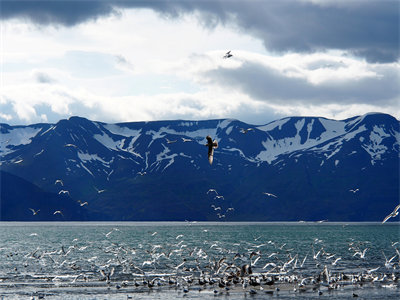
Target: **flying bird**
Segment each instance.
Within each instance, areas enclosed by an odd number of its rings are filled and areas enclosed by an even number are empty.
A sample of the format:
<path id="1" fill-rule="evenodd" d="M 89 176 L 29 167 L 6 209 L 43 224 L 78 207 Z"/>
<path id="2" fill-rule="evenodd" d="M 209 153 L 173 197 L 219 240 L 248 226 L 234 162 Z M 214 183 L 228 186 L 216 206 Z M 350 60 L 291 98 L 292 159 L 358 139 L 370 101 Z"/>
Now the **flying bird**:
<path id="1" fill-rule="evenodd" d="M 58 184 L 58 183 L 62 186 L 64 186 L 63 181 L 61 179 L 57 179 L 54 184 Z"/>
<path id="2" fill-rule="evenodd" d="M 54 212 L 53 215 L 60 214 L 62 217 L 63 215 L 63 213 L 59 210 L 58 210 Z"/>
<path id="3" fill-rule="evenodd" d="M 68 190 L 60 190 L 58 194 L 60 195 L 61 194 L 68 194 L 66 195 L 70 196 L 70 194 Z"/>
<path id="4" fill-rule="evenodd" d="M 232 57 L 234 55 L 231 54 L 231 50 L 230 50 L 227 52 L 226 53 L 223 57 L 225 59 Z"/>
<path id="5" fill-rule="evenodd" d="M 190 142 L 194 140 L 190 139 L 189 139 L 182 137 L 182 141 L 185 142 Z"/>
<path id="6" fill-rule="evenodd" d="M 167 143 L 169 144 L 177 142 L 177 140 L 170 140 L 166 138 Z"/>
<path id="7" fill-rule="evenodd" d="M 37 215 L 37 213 L 41 210 L 39 209 L 35 211 L 34 209 L 30 208 L 28 208 L 32 211 L 33 215 Z"/>
<path id="8" fill-rule="evenodd" d="M 211 165 L 213 161 L 213 156 L 215 147 L 216 148 L 218 148 L 218 143 L 215 139 L 214 142 L 211 137 L 209 135 L 205 138 L 207 139 L 207 144 L 204 145 L 208 146 L 208 160 L 210 164 Z"/>
<path id="9" fill-rule="evenodd" d="M 399 214 L 398 210 L 400 209 L 400 204 L 398 205 L 397 205 L 393 211 L 394 212 L 392 212 L 387 216 L 385 218 L 382 222 L 382 224 L 386 222 L 389 218 L 394 217 L 395 217 Z"/>
<path id="10" fill-rule="evenodd" d="M 240 128 L 240 131 L 244 134 L 245 134 L 250 131 L 254 131 L 254 129 L 253 128 L 249 128 L 245 129 L 244 128 Z"/>
<path id="11" fill-rule="evenodd" d="M 277 196 L 271 193 L 265 192 L 262 193 L 269 197 L 273 197 L 277 198 Z"/>
<path id="12" fill-rule="evenodd" d="M 80 200 L 76 201 L 79 203 L 81 207 L 85 205 L 88 205 L 88 202 L 87 201 L 83 202 Z"/>
<path id="13" fill-rule="evenodd" d="M 359 191 L 359 189 L 357 188 L 355 189 L 351 189 L 349 190 L 350 192 L 355 193 Z"/>
<path id="14" fill-rule="evenodd" d="M 106 191 L 105 189 L 99 190 L 95 185 L 94 188 L 97 192 L 98 193 L 102 193 Z"/>

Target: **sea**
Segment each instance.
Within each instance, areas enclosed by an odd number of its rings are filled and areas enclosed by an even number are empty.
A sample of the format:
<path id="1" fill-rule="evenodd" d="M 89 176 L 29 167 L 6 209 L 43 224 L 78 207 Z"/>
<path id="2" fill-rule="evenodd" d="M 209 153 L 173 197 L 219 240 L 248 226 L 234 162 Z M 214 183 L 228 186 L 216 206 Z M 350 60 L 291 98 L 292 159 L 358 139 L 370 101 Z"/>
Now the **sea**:
<path id="1" fill-rule="evenodd" d="M 264 223 L 223 222 L 186 222 L 0 222 L 0 299 L 329 299 L 400 299 L 400 222 L 377 223 L 285 222 Z"/>

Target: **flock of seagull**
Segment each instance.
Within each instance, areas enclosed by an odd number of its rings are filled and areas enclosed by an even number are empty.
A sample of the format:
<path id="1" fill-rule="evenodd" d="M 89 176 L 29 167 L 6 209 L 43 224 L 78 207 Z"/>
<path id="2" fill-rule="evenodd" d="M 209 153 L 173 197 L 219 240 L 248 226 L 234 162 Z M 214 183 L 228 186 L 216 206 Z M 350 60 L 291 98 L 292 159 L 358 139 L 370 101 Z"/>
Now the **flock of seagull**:
<path id="1" fill-rule="evenodd" d="M 47 249 L 37 248 L 32 251 L 23 250 L 15 253 L 7 253 L 7 259 L 16 260 L 13 276 L 26 278 L 27 274 L 38 283 L 47 282 L 49 286 L 92 287 L 100 287 L 120 293 L 131 293 L 149 291 L 175 290 L 181 293 L 201 292 L 218 295 L 229 295 L 229 293 L 243 293 L 253 295 L 274 294 L 279 295 L 280 291 L 317 293 L 321 295 L 327 292 L 350 287 L 359 287 L 371 284 L 393 288 L 398 288 L 400 262 L 399 241 L 393 242 L 386 254 L 382 251 L 382 257 L 372 265 L 368 263 L 368 246 L 365 242 L 349 241 L 347 251 L 340 256 L 327 249 L 323 241 L 317 238 L 310 240 L 311 247 L 307 254 L 291 247 L 284 243 L 278 243 L 271 240 L 263 240 L 262 236 L 236 243 L 226 244 L 222 241 L 203 239 L 203 243 L 196 241 L 185 231 L 176 235 L 160 241 L 157 231 L 149 232 L 135 242 L 127 243 L 117 235 L 122 233 L 123 229 L 113 228 L 106 233 L 101 233 L 103 237 L 95 241 L 73 239 L 71 245 L 53 246 Z M 200 229 L 206 238 L 212 229 Z M 349 264 L 357 265 L 357 269 L 352 272 Z M 32 238 L 37 238 L 38 233 L 31 233 Z M 352 297 L 359 296 L 353 292 Z"/>

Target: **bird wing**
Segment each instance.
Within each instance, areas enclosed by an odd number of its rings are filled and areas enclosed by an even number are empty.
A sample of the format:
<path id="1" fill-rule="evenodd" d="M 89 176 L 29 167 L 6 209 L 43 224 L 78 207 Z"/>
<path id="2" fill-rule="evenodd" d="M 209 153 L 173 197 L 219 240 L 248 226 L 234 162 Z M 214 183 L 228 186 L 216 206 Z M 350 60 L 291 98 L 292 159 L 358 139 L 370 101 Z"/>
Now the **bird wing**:
<path id="1" fill-rule="evenodd" d="M 400 209 L 400 204 L 398 205 L 397 205 L 393 212 L 395 213 L 396 212 Z"/>
<path id="2" fill-rule="evenodd" d="M 389 215 L 385 217 L 385 218 L 382 222 L 383 225 L 391 216 L 391 214 L 389 214 Z"/>
<path id="3" fill-rule="evenodd" d="M 214 148 L 218 148 L 218 144 L 217 140 L 214 140 L 212 144 L 212 145 Z"/>
<path id="4" fill-rule="evenodd" d="M 208 160 L 210 164 L 210 166 L 213 162 L 213 153 L 214 151 L 212 147 L 209 147 L 208 156 Z"/>
<path id="5" fill-rule="evenodd" d="M 213 143 L 212 138 L 209 136 L 207 136 L 206 139 L 207 139 L 208 145 Z"/>

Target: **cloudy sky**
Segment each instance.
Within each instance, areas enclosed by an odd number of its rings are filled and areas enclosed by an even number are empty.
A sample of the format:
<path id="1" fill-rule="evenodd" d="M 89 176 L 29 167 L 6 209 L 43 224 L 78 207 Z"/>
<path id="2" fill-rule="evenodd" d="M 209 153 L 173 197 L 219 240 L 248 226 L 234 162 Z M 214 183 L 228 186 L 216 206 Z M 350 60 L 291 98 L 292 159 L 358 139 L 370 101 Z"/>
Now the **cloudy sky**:
<path id="1" fill-rule="evenodd" d="M 336 119 L 341 119 L 370 112 L 386 112 L 400 119 L 399 0 L 211 0 L 130 0 L 120 1 L 72 0 L 68 1 L 0 0 L 1 47 L 0 123 L 27 124 L 42 122 L 54 122 L 75 115 L 106 122 L 145 121 L 175 119 L 198 120 L 216 118 L 234 118 L 253 124 L 263 124 L 287 116 L 320 116 Z M 222 59 L 228 49 L 234 56 Z"/>

